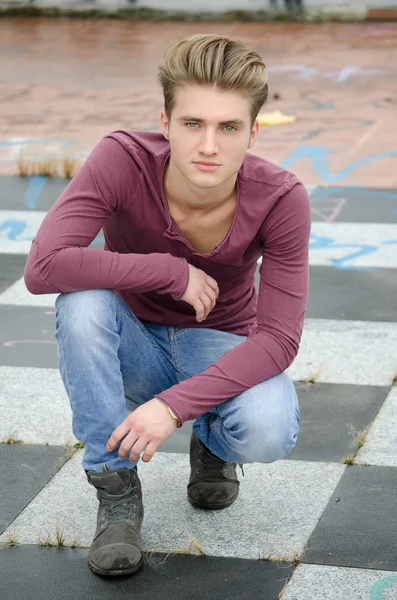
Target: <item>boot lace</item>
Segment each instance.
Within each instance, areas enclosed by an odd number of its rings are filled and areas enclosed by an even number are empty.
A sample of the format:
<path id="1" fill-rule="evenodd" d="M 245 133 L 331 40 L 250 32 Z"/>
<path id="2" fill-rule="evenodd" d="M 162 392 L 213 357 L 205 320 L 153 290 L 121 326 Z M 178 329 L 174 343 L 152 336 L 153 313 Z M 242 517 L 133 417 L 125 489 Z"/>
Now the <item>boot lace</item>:
<path id="1" fill-rule="evenodd" d="M 197 463 L 199 463 L 199 468 L 196 468 L 196 475 L 204 472 L 206 476 L 211 476 L 216 477 L 222 476 L 229 479 L 229 474 L 228 467 L 229 463 L 218 458 L 212 456 L 204 451 L 200 447 L 198 451 Z M 238 463 L 240 468 L 244 477 L 244 474 L 243 464 Z M 236 467 L 237 463 L 231 463 Z"/>
<path id="2" fill-rule="evenodd" d="M 133 487 L 125 494 L 119 498 L 115 497 L 110 498 L 102 497 L 101 499 L 101 503 L 105 508 L 107 518 L 109 524 L 120 523 L 129 520 L 133 523 L 137 515 L 138 506 L 137 499 L 138 501 L 137 488 Z M 135 511 L 131 513 L 131 508 Z"/>

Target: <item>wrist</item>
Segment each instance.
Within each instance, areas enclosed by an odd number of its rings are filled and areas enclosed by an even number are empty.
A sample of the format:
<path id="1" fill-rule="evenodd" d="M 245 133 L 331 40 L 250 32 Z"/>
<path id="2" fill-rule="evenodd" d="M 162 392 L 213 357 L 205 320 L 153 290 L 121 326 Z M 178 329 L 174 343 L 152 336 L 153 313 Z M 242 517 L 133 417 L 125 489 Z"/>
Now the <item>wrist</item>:
<path id="1" fill-rule="evenodd" d="M 179 427 L 179 418 L 178 416 L 173 409 L 160 398 L 156 396 L 156 399 L 160 401 L 166 408 L 168 413 L 172 418 L 175 422 L 177 427 Z"/>

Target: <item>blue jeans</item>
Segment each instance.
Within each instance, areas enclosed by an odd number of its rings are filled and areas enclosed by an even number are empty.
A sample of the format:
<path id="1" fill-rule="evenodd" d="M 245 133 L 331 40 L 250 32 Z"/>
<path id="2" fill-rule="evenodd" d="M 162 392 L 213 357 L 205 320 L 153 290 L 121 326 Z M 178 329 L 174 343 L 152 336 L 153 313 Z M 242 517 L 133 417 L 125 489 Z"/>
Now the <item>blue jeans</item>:
<path id="1" fill-rule="evenodd" d="M 60 372 L 73 411 L 73 432 L 77 438 L 85 443 L 83 466 L 86 470 L 101 471 L 104 464 L 110 469 L 135 466 L 128 458 L 120 459 L 116 451 L 107 452 L 105 445 L 112 432 L 127 417 L 127 412 L 181 381 L 201 372 L 235 346 L 244 342 L 245 337 L 209 328 L 180 328 L 154 324 L 139 320 L 116 293 L 110 290 L 90 290 L 63 294 L 56 300 L 56 334 Z M 260 462 L 270 463 L 286 456 L 295 446 L 299 427 L 300 413 L 296 391 L 289 376 L 283 373 L 261 383 L 204 413 L 194 421 L 193 429 L 210 451 L 225 461 L 240 463 Z"/>

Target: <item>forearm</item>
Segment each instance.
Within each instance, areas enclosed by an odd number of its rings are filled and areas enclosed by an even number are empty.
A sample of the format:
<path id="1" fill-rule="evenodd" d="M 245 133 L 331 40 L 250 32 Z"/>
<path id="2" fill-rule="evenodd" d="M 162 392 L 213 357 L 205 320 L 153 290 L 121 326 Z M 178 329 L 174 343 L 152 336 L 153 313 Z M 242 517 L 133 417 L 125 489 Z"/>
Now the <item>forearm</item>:
<path id="1" fill-rule="evenodd" d="M 25 283 L 29 291 L 34 294 L 63 293 L 93 289 L 112 289 L 117 290 L 130 289 L 138 293 L 153 291 L 160 293 L 170 293 L 176 300 L 182 296 L 186 287 L 188 279 L 188 266 L 185 259 L 159 253 L 147 254 L 123 254 L 92 248 L 72 247 L 56 250 L 41 249 L 39 242 L 34 240 L 25 268 Z"/>

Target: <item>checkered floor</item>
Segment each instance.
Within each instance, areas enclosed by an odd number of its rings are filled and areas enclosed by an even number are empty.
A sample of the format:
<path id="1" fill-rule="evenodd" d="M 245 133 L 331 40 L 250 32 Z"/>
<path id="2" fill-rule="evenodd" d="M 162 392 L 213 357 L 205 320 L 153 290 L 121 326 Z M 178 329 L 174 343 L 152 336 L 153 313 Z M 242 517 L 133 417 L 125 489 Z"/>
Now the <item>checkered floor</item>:
<path id="1" fill-rule="evenodd" d="M 50 593 L 62 600 L 85 594 L 90 598 L 154 598 L 300 600 L 389 600 L 397 598 L 397 387 L 393 386 L 397 371 L 397 190 L 310 187 L 313 217 L 310 251 L 311 290 L 300 354 L 289 371 L 296 384 L 303 414 L 299 442 L 288 458 L 270 465 L 246 465 L 238 501 L 227 510 L 207 513 L 192 508 L 187 501 L 189 422 L 162 446 L 152 463 L 140 467 L 146 509 L 142 535 L 147 560 L 143 571 L 131 578 L 109 582 L 90 573 L 85 558 L 95 527 L 96 502 L 94 489 L 87 484 L 81 465 L 81 451 L 74 447 L 69 403 L 58 372 L 54 334 L 54 296 L 32 296 L 25 289 L 22 276 L 29 245 L 43 217 L 67 182 L 2 176 L 0 180 L 0 406 L 0 543 L 0 599 L 42 598 Z"/>

